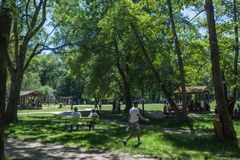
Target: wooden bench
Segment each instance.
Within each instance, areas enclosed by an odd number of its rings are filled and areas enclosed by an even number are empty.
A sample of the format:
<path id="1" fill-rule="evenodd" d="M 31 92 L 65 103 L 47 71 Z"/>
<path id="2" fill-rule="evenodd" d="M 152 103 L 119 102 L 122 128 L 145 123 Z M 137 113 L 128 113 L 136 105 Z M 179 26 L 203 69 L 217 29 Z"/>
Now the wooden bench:
<path id="1" fill-rule="evenodd" d="M 95 117 L 91 118 L 87 117 L 75 118 L 69 117 L 65 117 L 58 115 L 51 117 L 50 120 L 51 122 L 61 124 L 63 127 L 64 125 L 64 130 L 68 130 L 70 127 L 70 129 L 72 132 L 75 126 L 76 129 L 74 130 L 78 130 L 80 127 L 84 127 L 85 126 L 89 128 L 89 130 L 94 130 L 95 125 L 99 123 L 99 118 Z"/>
<path id="2" fill-rule="evenodd" d="M 165 114 L 167 118 L 171 117 L 175 117 L 176 115 L 175 111 L 171 110 L 167 112 L 163 112 L 164 114 L 164 116 Z"/>
<path id="3" fill-rule="evenodd" d="M 69 128 L 70 128 L 71 132 L 75 126 L 77 131 L 80 128 L 78 127 L 83 127 L 85 126 L 89 128 L 89 130 L 94 130 L 95 125 L 99 123 L 99 118 L 95 117 L 97 118 L 82 117 L 80 118 L 66 118 L 64 124 L 64 126 L 65 130 Z"/>

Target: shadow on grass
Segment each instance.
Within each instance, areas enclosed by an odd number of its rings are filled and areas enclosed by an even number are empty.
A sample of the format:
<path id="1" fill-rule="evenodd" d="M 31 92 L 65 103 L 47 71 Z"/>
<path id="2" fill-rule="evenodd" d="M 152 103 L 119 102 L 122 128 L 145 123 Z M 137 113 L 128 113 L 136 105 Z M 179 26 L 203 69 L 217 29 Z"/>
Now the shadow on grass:
<path id="1" fill-rule="evenodd" d="M 240 158 L 240 149 L 237 143 L 219 141 L 214 135 L 206 136 L 190 136 L 175 134 L 163 134 L 165 140 L 171 143 L 175 147 L 187 149 L 189 151 L 198 151 L 202 153 L 206 152 L 210 152 L 211 154 L 217 156 L 212 158 L 215 158 L 227 157 L 229 158 L 233 157 L 234 158 Z M 178 158 L 183 159 L 187 159 L 192 156 L 188 153 L 181 153 Z"/>
<path id="2" fill-rule="evenodd" d="M 78 148 L 71 147 L 67 147 L 62 145 L 54 144 L 47 144 L 47 145 L 32 141 L 22 141 L 11 139 L 6 143 L 6 150 L 9 155 L 14 155 L 14 157 L 10 159 L 18 160 L 23 159 L 44 159 L 53 160 L 74 159 L 95 159 L 100 156 L 104 158 L 110 158 L 113 156 L 111 155 L 106 155 L 107 151 L 101 150 L 85 150 Z M 113 155 L 118 159 L 118 155 Z M 23 158 L 18 158 L 21 157 Z"/>
<path id="3" fill-rule="evenodd" d="M 95 130 L 91 131 L 87 130 L 81 130 L 71 132 L 64 129 L 62 124 L 53 123 L 49 122 L 48 118 L 42 117 L 29 116 L 23 120 L 20 120 L 18 124 L 12 125 L 7 129 L 6 134 L 7 136 L 19 139 L 30 140 L 36 140 L 44 142 L 55 142 L 63 144 L 68 144 L 73 143 L 77 146 L 83 146 L 87 148 L 93 148 L 110 149 L 117 144 L 121 145 L 121 142 L 118 141 L 126 135 L 124 128 L 117 125 L 107 124 L 101 124 L 97 125 Z"/>

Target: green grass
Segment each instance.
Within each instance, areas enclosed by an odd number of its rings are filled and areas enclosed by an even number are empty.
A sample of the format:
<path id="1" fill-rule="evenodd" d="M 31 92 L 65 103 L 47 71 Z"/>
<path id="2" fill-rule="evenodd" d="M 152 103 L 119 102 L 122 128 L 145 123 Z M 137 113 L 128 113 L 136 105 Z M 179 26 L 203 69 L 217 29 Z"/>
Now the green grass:
<path id="1" fill-rule="evenodd" d="M 21 114 L 32 113 L 49 112 L 66 112 L 71 111 L 71 106 L 69 105 L 63 106 L 63 108 L 58 108 L 58 106 L 56 105 L 50 105 L 48 106 L 46 105 L 42 108 L 44 109 L 36 110 L 33 109 L 29 110 L 18 110 L 19 115 Z M 163 104 L 145 104 L 145 110 L 148 111 L 157 111 L 155 110 L 162 111 L 163 109 Z M 75 105 L 73 106 L 78 108 L 78 110 L 89 110 L 94 108 L 94 105 Z M 102 110 L 105 111 L 111 111 L 112 109 L 112 105 L 102 105 Z M 121 109 L 124 109 L 124 106 L 122 105 Z M 140 108 L 143 106 L 139 105 Z"/>
<path id="2" fill-rule="evenodd" d="M 161 128 L 174 129 L 179 129 L 189 131 L 189 126 L 186 124 L 180 124 L 175 120 L 170 118 L 162 120 L 152 118 L 150 124 L 140 123 L 147 126 L 142 127 L 143 136 L 142 137 L 143 144 L 138 147 L 133 146 L 137 143 L 136 139 L 130 140 L 129 144 L 125 148 L 122 144 L 122 140 L 128 135 L 125 131 L 125 127 L 117 124 L 127 122 L 127 115 L 118 114 L 114 115 L 107 109 L 101 112 L 101 121 L 96 130 L 92 131 L 84 130 L 76 131 L 72 132 L 64 130 L 57 124 L 52 124 L 47 120 L 54 114 L 48 113 L 37 113 L 30 115 L 19 115 L 20 123 L 9 126 L 6 133 L 9 137 L 26 140 L 34 140 L 51 143 L 59 143 L 70 146 L 108 150 L 116 150 L 122 152 L 127 152 L 137 154 L 145 154 L 163 158 L 178 159 L 240 159 L 240 150 L 237 144 L 225 143 L 217 140 L 214 135 L 212 123 L 215 115 L 209 114 L 196 115 L 196 114 L 191 115 L 192 119 L 192 126 L 196 133 L 210 133 L 206 135 L 189 135 L 184 133 L 172 132 L 164 132 Z M 236 131 L 240 136 L 240 120 L 234 122 Z M 88 112 L 82 112 L 83 116 L 87 116 Z M 113 123 L 104 122 L 103 119 L 108 120 Z M 159 108 L 155 105 L 151 105 L 152 108 Z"/>

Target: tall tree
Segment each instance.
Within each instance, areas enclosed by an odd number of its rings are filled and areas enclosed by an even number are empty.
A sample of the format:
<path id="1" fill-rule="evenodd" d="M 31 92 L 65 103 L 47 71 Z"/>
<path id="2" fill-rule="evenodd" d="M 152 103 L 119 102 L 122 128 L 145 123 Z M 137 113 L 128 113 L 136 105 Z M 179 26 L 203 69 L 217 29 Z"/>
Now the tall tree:
<path id="1" fill-rule="evenodd" d="M 239 21 L 238 15 L 239 17 L 238 12 L 239 14 L 238 9 L 238 8 L 236 0 L 233 0 L 233 11 L 234 27 L 235 40 L 234 51 L 235 49 L 234 63 L 233 76 L 234 74 L 233 87 L 232 95 L 233 97 L 233 107 L 236 101 L 237 90 L 238 88 L 237 89 L 238 73 L 238 66 L 239 60 L 238 62 L 239 56 L 239 24 L 237 23 L 239 23 L 238 19 Z"/>
<path id="2" fill-rule="evenodd" d="M 172 7 L 172 3 L 171 0 L 167 0 L 168 7 L 169 11 L 169 15 L 171 24 L 172 32 L 174 39 L 176 55 L 177 55 L 179 69 L 181 86 L 183 99 L 183 107 L 182 111 L 186 113 L 184 114 L 187 114 L 187 105 L 186 92 L 185 75 L 183 60 L 182 55 L 180 44 L 176 30 L 176 28 L 173 13 Z"/>
<path id="3" fill-rule="evenodd" d="M 8 64 L 8 70 L 10 74 L 11 85 L 8 104 L 6 112 L 6 123 L 17 122 L 17 106 L 19 101 L 21 86 L 22 81 L 24 73 L 28 67 L 31 61 L 36 55 L 40 54 L 42 50 L 46 49 L 45 47 L 47 38 L 43 40 L 43 42 L 38 41 L 39 37 L 36 37 L 42 28 L 46 21 L 46 12 L 47 4 L 48 0 L 38 0 L 40 1 L 32 0 L 27 0 L 22 3 L 18 3 L 14 4 L 18 7 L 19 12 L 14 18 L 12 33 L 13 31 L 13 41 L 11 53 L 9 53 L 7 58 Z"/>
<path id="4" fill-rule="evenodd" d="M 236 133 L 234 129 L 233 123 L 229 114 L 228 113 L 227 105 L 223 89 L 221 72 L 220 68 L 220 64 L 219 53 L 217 36 L 216 31 L 214 16 L 214 11 L 213 4 L 212 0 L 205 0 L 205 7 L 207 15 L 208 28 L 209 36 L 210 47 L 211 55 L 212 69 L 212 73 L 214 88 L 217 106 L 218 106 L 220 113 L 220 119 L 222 123 L 222 129 L 224 134 L 224 138 L 228 140 L 236 140 Z"/>
<path id="5" fill-rule="evenodd" d="M 115 39 L 114 43 L 115 49 L 117 60 L 116 64 L 117 68 L 122 80 L 124 89 L 124 95 L 123 93 L 125 100 L 125 105 L 126 103 L 125 111 L 129 111 L 132 106 L 131 94 L 129 78 L 129 67 L 127 63 L 125 69 L 126 70 L 124 73 L 124 71 L 122 67 L 121 68 L 120 59 L 120 55 L 117 42 Z"/>
<path id="6" fill-rule="evenodd" d="M 0 160 L 4 160 L 4 137 L 5 119 L 6 91 L 7 70 L 7 56 L 9 48 L 9 44 L 10 40 L 9 41 L 11 27 L 12 19 L 11 12 L 12 8 L 8 7 L 13 3 L 11 1 L 3 0 L 0 9 L 0 56 Z"/>
<path id="7" fill-rule="evenodd" d="M 179 119 L 184 121 L 186 116 L 187 115 L 182 115 L 180 111 L 177 107 L 174 101 L 171 96 L 171 94 L 167 89 L 166 85 L 162 81 L 159 75 L 149 56 L 149 54 L 146 49 L 144 42 L 140 36 L 135 25 L 132 23 L 130 24 L 136 38 L 137 43 L 141 49 L 142 53 L 144 56 L 146 60 L 147 65 L 148 63 L 149 68 L 155 77 L 157 81 L 161 87 L 162 90 L 164 95 L 168 101 L 175 111 Z"/>

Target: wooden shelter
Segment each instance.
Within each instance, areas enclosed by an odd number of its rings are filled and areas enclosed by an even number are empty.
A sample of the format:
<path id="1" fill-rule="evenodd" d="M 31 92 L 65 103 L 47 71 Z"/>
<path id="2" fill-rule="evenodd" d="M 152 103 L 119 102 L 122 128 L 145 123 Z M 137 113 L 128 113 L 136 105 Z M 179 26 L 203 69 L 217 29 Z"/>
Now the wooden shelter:
<path id="1" fill-rule="evenodd" d="M 186 89 L 186 94 L 210 94 L 210 89 L 206 86 L 187 86 Z M 173 94 L 182 94 L 182 89 L 181 87 L 179 88 L 173 92 L 175 93 Z"/>
<path id="2" fill-rule="evenodd" d="M 37 91 L 20 91 L 20 97 L 41 97 L 42 95 L 43 94 Z"/>
<path id="3" fill-rule="evenodd" d="M 43 96 L 43 94 L 41 92 L 37 91 L 20 91 L 20 109 L 28 108 L 31 109 L 37 108 L 39 109 L 43 107 L 39 106 L 42 104 L 40 104 L 40 100 Z"/>
<path id="4" fill-rule="evenodd" d="M 186 89 L 186 95 L 185 95 L 187 100 L 188 108 L 189 111 L 198 110 L 210 110 L 210 106 L 209 105 L 210 101 L 210 97 L 211 93 L 209 88 L 206 86 L 187 86 Z M 175 100 L 178 105 L 182 105 L 182 101 L 183 97 L 182 89 L 181 87 L 174 91 L 175 99 Z"/>

